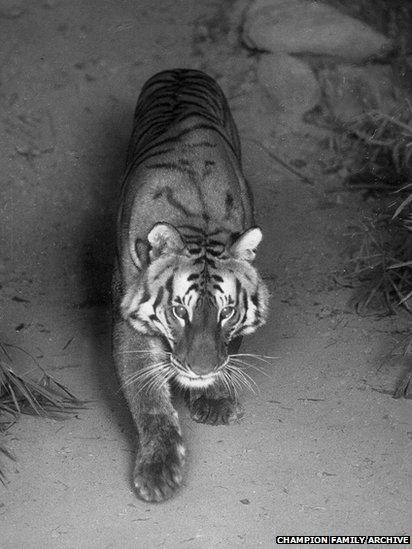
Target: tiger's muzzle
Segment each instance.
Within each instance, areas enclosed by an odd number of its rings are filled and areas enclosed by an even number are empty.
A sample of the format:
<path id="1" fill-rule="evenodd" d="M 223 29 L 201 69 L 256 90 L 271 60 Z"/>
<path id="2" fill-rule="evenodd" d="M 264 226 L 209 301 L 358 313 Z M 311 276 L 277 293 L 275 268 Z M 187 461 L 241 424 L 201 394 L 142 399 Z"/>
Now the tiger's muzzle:
<path id="1" fill-rule="evenodd" d="M 200 382 L 205 386 L 215 382 L 219 376 L 219 371 L 223 369 L 228 361 L 228 349 L 221 327 L 218 321 L 216 308 L 205 302 L 193 315 L 192 321 L 187 323 L 173 351 L 172 358 L 172 364 L 175 368 L 179 376 L 184 378 L 187 385 Z"/>

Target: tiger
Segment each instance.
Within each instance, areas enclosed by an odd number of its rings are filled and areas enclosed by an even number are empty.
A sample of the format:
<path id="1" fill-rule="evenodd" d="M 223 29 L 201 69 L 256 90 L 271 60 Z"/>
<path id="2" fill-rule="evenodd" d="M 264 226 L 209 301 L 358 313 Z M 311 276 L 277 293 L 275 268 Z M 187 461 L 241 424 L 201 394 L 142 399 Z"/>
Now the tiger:
<path id="1" fill-rule="evenodd" d="M 269 294 L 265 284 L 253 263 L 263 231 L 255 225 L 252 193 L 242 172 L 239 135 L 223 91 L 212 77 L 201 71 L 180 68 L 157 73 L 145 83 L 138 98 L 123 178 L 117 224 L 117 250 L 113 274 L 113 356 L 120 384 L 137 430 L 138 440 L 133 482 L 137 497 L 149 502 L 161 502 L 171 497 L 182 483 L 186 453 L 178 416 L 171 399 L 174 387 L 182 389 L 192 418 L 198 422 L 214 425 L 238 422 L 243 414 L 236 388 L 240 382 L 239 363 L 232 360 L 243 336 L 252 333 L 266 322 Z"/>

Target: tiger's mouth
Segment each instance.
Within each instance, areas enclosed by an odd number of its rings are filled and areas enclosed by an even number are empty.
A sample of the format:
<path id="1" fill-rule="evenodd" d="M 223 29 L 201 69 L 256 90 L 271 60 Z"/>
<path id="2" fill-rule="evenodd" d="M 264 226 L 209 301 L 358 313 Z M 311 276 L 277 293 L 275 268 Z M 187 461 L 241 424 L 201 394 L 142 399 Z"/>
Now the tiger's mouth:
<path id="1" fill-rule="evenodd" d="M 224 365 L 223 365 L 217 370 L 203 374 L 198 374 L 189 368 L 181 364 L 179 360 L 172 356 L 171 359 L 171 363 L 175 370 L 175 379 L 179 385 L 185 388 L 204 388 L 209 387 L 215 383 L 220 377 L 220 371 Z"/>

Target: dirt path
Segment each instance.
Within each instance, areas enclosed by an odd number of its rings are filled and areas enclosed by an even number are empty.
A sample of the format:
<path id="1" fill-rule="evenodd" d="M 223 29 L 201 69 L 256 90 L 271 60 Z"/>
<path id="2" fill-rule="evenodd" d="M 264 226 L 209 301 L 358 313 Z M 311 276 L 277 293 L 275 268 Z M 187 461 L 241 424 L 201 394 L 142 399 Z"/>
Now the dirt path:
<path id="1" fill-rule="evenodd" d="M 9 469 L 6 487 L 0 487 L 1 547 L 10 548 L 238 547 L 273 547 L 276 534 L 407 534 L 410 523 L 407 446 L 411 439 L 410 405 L 380 391 L 392 390 L 400 370 L 384 357 L 401 339 L 407 321 L 401 317 L 379 321 L 356 317 L 348 305 L 351 292 L 338 283 L 343 251 L 360 217 L 361 203 L 343 193 L 327 194 L 317 163 L 322 155 L 321 138 L 308 127 L 276 127 L 277 116 L 260 100 L 248 71 L 252 62 L 245 56 L 231 58 L 227 51 L 208 51 L 206 38 L 218 27 L 218 7 L 212 2 L 132 0 L 0 2 L 0 32 L 4 46 L 0 55 L 1 97 L 1 217 L 2 247 L 0 259 L 1 337 L 34 352 L 42 364 L 90 405 L 73 419 L 63 422 L 25 418 L 6 437 L 8 446 L 19 458 Z M 265 328 L 245 342 L 243 351 L 274 356 L 273 364 L 253 373 L 259 393 L 244 395 L 245 416 L 241 424 L 226 428 L 202 426 L 192 422 L 182 404 L 178 403 L 189 453 L 186 483 L 175 499 L 159 506 L 138 501 L 130 486 L 134 434 L 112 372 L 107 305 L 107 268 L 117 179 L 122 169 L 135 101 L 141 84 L 156 71 L 173 66 L 205 67 L 212 75 L 234 67 L 238 80 L 234 86 L 226 73 L 219 79 L 229 95 L 243 140 L 245 170 L 255 194 L 259 221 L 265 233 L 259 260 L 273 295 L 270 320 Z M 317 182 L 313 186 L 285 172 L 266 152 L 259 142 L 299 165 Z"/>

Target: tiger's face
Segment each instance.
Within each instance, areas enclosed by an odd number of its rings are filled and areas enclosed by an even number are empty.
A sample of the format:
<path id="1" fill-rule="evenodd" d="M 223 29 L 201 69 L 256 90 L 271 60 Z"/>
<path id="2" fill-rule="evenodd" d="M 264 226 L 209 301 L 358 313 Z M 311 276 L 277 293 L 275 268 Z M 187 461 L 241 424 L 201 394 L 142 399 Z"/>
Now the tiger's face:
<path id="1" fill-rule="evenodd" d="M 122 304 L 123 315 L 138 332 L 150 335 L 161 335 L 170 350 L 170 363 L 178 383 L 184 387 L 207 387 L 215 382 L 227 365 L 229 358 L 229 344 L 233 339 L 253 332 L 266 321 L 268 291 L 251 262 L 254 257 L 254 251 L 261 238 L 260 229 L 251 229 L 239 237 L 229 250 L 223 249 L 218 256 L 216 250 L 196 248 L 195 253 L 187 248 L 175 227 L 162 223 L 155 226 L 148 238 L 152 247 L 150 259 L 142 282 L 127 293 Z"/>

